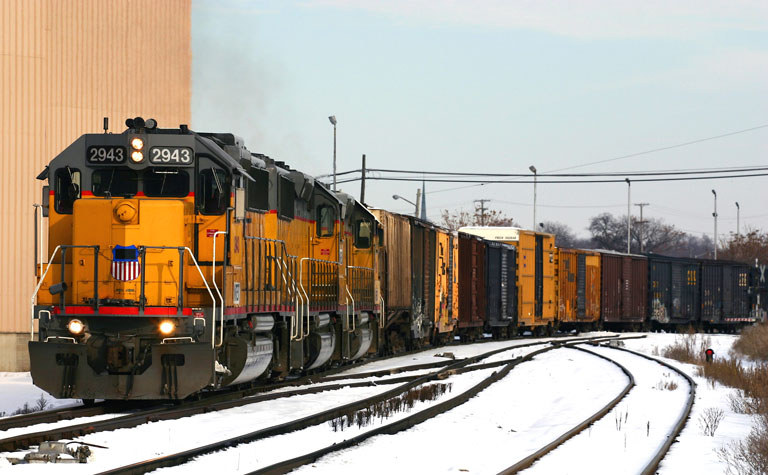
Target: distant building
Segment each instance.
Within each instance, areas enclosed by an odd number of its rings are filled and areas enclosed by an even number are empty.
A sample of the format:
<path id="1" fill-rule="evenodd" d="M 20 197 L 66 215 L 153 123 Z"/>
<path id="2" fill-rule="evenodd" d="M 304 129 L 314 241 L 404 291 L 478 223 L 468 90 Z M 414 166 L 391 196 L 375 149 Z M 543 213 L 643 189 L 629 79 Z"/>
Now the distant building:
<path id="1" fill-rule="evenodd" d="M 103 117 L 109 117 L 110 132 L 123 132 L 125 118 L 138 116 L 155 118 L 161 127 L 175 127 L 190 120 L 191 32 L 191 0 L 141 0 L 119 1 L 87 0 L 64 1 L 52 0 L 0 0 L 0 189 L 0 371 L 26 371 L 29 366 L 26 344 L 30 335 L 30 300 L 36 280 L 33 271 L 37 246 L 34 234 L 33 203 L 40 203 L 43 182 L 34 179 L 49 161 L 81 134 L 102 131 Z"/>

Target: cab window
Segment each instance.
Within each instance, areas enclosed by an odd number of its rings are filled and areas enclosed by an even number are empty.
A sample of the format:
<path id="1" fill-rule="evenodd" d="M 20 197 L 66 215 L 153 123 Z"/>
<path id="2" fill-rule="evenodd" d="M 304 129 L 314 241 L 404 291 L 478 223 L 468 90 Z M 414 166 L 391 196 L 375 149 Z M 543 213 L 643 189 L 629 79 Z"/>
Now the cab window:
<path id="1" fill-rule="evenodd" d="M 74 201 L 81 197 L 81 174 L 79 170 L 70 168 L 68 166 L 63 169 L 57 170 L 55 180 L 55 210 L 60 214 L 72 214 Z"/>
<path id="2" fill-rule="evenodd" d="M 278 215 L 283 218 L 293 219 L 295 215 L 295 190 L 293 181 L 285 177 L 281 176 L 279 177 L 278 196 Z"/>
<path id="3" fill-rule="evenodd" d="M 372 225 L 370 221 L 362 220 L 356 221 L 355 236 L 355 247 L 360 248 L 370 248 L 372 243 Z"/>
<path id="4" fill-rule="evenodd" d="M 138 189 L 138 179 L 135 171 L 127 168 L 117 167 L 112 167 L 94 170 L 91 176 L 91 191 L 96 196 L 131 196 L 135 195 Z"/>
<path id="5" fill-rule="evenodd" d="M 250 168 L 249 173 L 254 180 L 254 181 L 247 180 L 246 186 L 247 192 L 247 200 L 248 208 L 252 210 L 260 210 L 265 211 L 269 209 L 268 199 L 269 197 L 269 172 L 265 170 L 256 168 Z"/>
<path id="6" fill-rule="evenodd" d="M 229 204 L 230 188 L 226 173 L 223 169 L 216 167 L 209 167 L 199 171 L 198 189 L 195 191 L 198 198 L 198 209 L 202 214 L 215 215 L 223 214 L 226 210 Z"/>
<path id="7" fill-rule="evenodd" d="M 316 224 L 317 226 L 317 237 L 328 237 L 334 235 L 335 211 L 333 207 L 329 205 L 322 205 L 317 208 Z"/>
<path id="8" fill-rule="evenodd" d="M 189 193 L 189 176 L 186 171 L 175 168 L 152 168 L 145 171 L 143 177 L 143 190 L 146 196 L 151 197 L 186 197 Z"/>

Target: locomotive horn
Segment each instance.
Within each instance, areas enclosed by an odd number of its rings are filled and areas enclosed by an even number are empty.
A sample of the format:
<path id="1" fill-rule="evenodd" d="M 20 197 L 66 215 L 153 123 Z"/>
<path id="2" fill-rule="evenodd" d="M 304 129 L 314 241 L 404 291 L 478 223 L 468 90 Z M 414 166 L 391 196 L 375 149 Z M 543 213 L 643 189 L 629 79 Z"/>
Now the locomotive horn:
<path id="1" fill-rule="evenodd" d="M 49 291 L 51 295 L 55 295 L 63 293 L 68 289 L 66 282 L 60 282 L 49 287 Z"/>

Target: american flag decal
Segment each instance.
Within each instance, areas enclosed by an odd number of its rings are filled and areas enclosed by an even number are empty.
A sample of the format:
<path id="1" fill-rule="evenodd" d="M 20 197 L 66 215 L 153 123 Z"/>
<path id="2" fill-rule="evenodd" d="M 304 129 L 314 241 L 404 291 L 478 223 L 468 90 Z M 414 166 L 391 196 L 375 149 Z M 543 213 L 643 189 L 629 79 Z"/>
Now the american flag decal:
<path id="1" fill-rule="evenodd" d="M 113 250 L 113 258 L 111 268 L 111 274 L 114 279 L 122 281 L 132 281 L 139 277 L 140 273 L 140 263 L 138 257 L 138 250 L 135 245 L 126 247 L 117 245 Z"/>

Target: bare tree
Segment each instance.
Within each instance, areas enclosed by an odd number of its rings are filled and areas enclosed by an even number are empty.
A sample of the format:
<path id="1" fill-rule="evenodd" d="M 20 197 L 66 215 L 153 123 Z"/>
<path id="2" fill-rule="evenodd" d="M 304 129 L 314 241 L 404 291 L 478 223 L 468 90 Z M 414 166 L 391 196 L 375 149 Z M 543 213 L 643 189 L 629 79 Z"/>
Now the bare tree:
<path id="1" fill-rule="evenodd" d="M 508 217 L 501 211 L 487 208 L 483 210 L 480 206 L 476 204 L 473 212 L 462 210 L 450 211 L 446 209 L 441 211 L 442 225 L 452 230 L 457 230 L 462 227 L 467 226 L 507 226 L 520 227 L 512 218 Z"/>
<path id="2" fill-rule="evenodd" d="M 562 247 L 570 248 L 579 246 L 581 243 L 568 225 L 562 223 L 551 221 L 544 221 L 538 230 L 555 235 L 555 246 Z"/>
<path id="3" fill-rule="evenodd" d="M 756 259 L 760 262 L 766 262 L 768 259 L 768 233 L 764 233 L 758 229 L 752 228 L 748 228 L 745 233 L 737 234 L 732 233 L 728 239 L 721 243 L 718 252 L 718 258 L 737 261 L 752 265 L 754 264 Z"/>
<path id="4" fill-rule="evenodd" d="M 631 252 L 640 252 L 640 243 L 642 238 L 643 252 L 665 253 L 685 247 L 687 235 L 683 232 L 657 218 L 651 218 L 640 224 L 635 217 L 631 217 L 631 224 L 630 246 Z M 603 213 L 591 219 L 588 229 L 592 235 L 592 239 L 597 246 L 604 249 L 627 252 L 627 234 L 626 215 L 617 217 L 609 213 Z"/>

